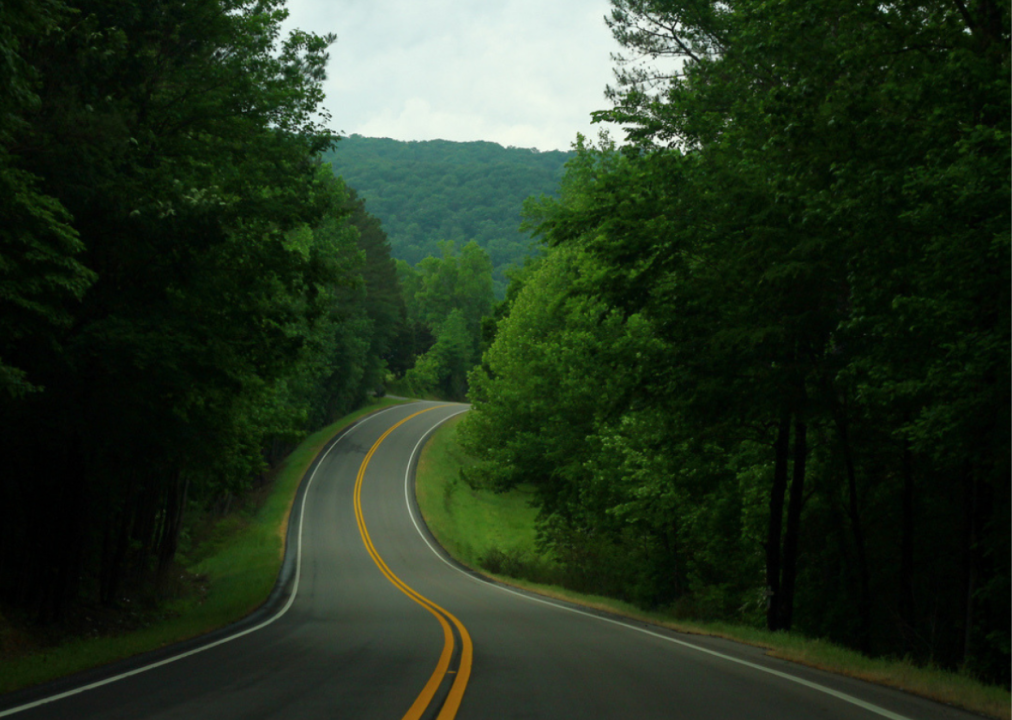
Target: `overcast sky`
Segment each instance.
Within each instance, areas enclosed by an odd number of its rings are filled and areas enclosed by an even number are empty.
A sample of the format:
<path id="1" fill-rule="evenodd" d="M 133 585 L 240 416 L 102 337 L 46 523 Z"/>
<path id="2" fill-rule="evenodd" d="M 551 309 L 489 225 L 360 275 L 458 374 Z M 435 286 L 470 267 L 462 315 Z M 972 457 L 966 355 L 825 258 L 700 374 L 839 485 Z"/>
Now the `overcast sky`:
<path id="1" fill-rule="evenodd" d="M 602 18 L 609 10 L 609 0 L 288 0 L 290 15 L 286 28 L 296 27 L 321 34 L 334 32 L 339 38 L 331 50 L 325 104 L 330 113 L 332 129 L 343 133 L 408 140 L 444 139 L 458 141 L 485 140 L 538 150 L 569 149 L 578 132 L 596 138 L 600 126 L 591 126 L 590 112 L 609 107 L 602 94 L 613 78 L 610 53 L 619 50 Z"/>

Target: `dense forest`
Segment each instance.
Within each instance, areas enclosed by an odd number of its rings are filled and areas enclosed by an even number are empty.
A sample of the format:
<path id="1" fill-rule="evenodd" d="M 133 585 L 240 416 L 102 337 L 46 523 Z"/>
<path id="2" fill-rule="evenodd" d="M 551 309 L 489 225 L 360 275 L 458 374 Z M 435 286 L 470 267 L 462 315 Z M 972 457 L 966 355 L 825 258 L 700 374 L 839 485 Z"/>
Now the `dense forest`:
<path id="1" fill-rule="evenodd" d="M 154 586 L 172 567 L 185 511 L 248 489 L 287 444 L 360 403 L 383 380 L 404 331 L 405 310 L 386 236 L 319 156 L 335 141 L 319 113 L 328 47 L 334 38 L 299 32 L 279 36 L 285 14 L 280 0 L 44 1 L 0 5 L 0 57 L 6 74 L 0 93 L 0 451 L 5 460 L 0 486 L 0 602 L 6 616 L 57 622 L 78 602 L 117 605 L 126 586 Z"/>
<path id="2" fill-rule="evenodd" d="M 493 291 L 501 299 L 508 284 L 506 269 L 519 264 L 530 254 L 532 241 L 528 232 L 520 230 L 522 205 L 526 197 L 556 194 L 564 163 L 573 154 L 559 151 L 540 152 L 521 148 L 505 148 L 493 142 L 399 141 L 350 135 L 324 156 L 339 174 L 368 201 L 370 212 L 380 219 L 389 236 L 394 257 L 413 265 L 430 256 L 441 257 L 440 242 L 453 241 L 460 247 L 473 240 L 487 252 L 493 265 Z"/>
<path id="3" fill-rule="evenodd" d="M 614 0 L 609 25 L 628 54 L 610 94 L 614 107 L 598 115 L 628 128 L 628 145 L 583 142 L 566 170 L 560 198 L 529 202 L 525 211 L 546 245 L 543 256 L 514 279 L 481 366 L 470 374 L 472 407 L 459 432 L 477 462 L 464 479 L 492 489 L 532 486 L 539 511 L 539 542 L 568 585 L 695 617 L 728 620 L 833 639 L 861 650 L 962 670 L 1008 686 L 1010 677 L 1010 22 L 1008 2 L 806 0 L 719 2 Z"/>

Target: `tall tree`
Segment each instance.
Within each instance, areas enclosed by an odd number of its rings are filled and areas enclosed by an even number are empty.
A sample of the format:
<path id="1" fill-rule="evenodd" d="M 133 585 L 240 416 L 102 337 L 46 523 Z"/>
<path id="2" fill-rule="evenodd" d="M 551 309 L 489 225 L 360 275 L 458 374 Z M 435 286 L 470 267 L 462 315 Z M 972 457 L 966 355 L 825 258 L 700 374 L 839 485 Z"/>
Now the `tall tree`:
<path id="1" fill-rule="evenodd" d="M 677 0 L 616 0 L 609 22 L 635 62 L 620 67 L 613 108 L 598 115 L 628 127 L 627 148 L 580 146 L 563 182 L 561 198 L 531 206 L 531 220 L 554 253 L 584 257 L 586 273 L 567 274 L 551 290 L 527 277 L 472 381 L 478 394 L 463 433 L 492 486 L 509 481 L 513 466 L 528 468 L 545 493 L 541 512 L 579 519 L 542 528 L 567 565 L 580 565 L 575 548 L 597 547 L 599 569 L 618 556 L 629 561 L 599 576 L 605 586 L 650 588 L 640 602 L 671 602 L 700 616 L 728 617 L 830 637 L 871 652 L 898 652 L 918 637 L 916 656 L 1003 679 L 1008 677 L 1009 438 L 1009 41 L 1007 4 L 792 2 L 696 3 Z M 530 306 L 552 308 L 559 338 L 581 332 L 601 338 L 579 318 L 557 310 L 581 301 L 638 328 L 637 343 L 607 342 L 577 360 L 537 333 L 515 334 Z M 534 402 L 534 380 L 505 370 L 504 360 L 526 354 L 574 362 L 580 376 L 545 369 L 551 417 L 584 408 L 567 457 L 553 457 L 548 431 L 513 408 Z M 593 414 L 580 403 L 618 363 L 626 380 L 616 406 Z M 496 438 L 510 425 L 539 427 L 504 443 Z"/>
<path id="2" fill-rule="evenodd" d="M 316 114 L 330 39 L 296 31 L 279 43 L 280 1 L 212 0 L 155 4 L 82 0 L 66 5 L 70 22 L 5 25 L 5 41 L 29 70 L 37 99 L 21 111 L 21 121 L 4 128 L 4 178 L 27 179 L 13 209 L 15 247 L 11 278 L 22 288 L 9 296 L 24 308 L 64 324 L 58 331 L 3 345 L 4 359 L 45 391 L 0 402 L 3 450 L 11 459 L 0 488 L 7 515 L 0 534 L 0 595 L 6 603 L 34 608 L 42 619 L 58 617 L 80 593 L 92 591 L 111 603 L 124 574 L 164 573 L 172 562 L 186 499 L 241 484 L 263 465 L 261 451 L 267 435 L 290 423 L 291 409 L 278 401 L 284 381 L 301 366 L 330 297 L 319 289 L 341 282 L 346 269 L 307 228 L 340 211 L 343 193 L 312 157 L 332 142 Z M 59 315 L 68 298 L 78 297 L 93 278 L 79 305 Z"/>

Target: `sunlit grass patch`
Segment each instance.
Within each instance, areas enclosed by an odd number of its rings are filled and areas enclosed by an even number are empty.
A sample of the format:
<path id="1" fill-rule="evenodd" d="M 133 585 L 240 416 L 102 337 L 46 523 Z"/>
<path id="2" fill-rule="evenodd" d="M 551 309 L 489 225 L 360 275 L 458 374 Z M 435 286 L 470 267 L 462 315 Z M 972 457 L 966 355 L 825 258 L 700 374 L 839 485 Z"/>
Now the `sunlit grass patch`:
<path id="1" fill-rule="evenodd" d="M 474 489 L 460 478 L 459 469 L 470 464 L 470 460 L 462 453 L 455 440 L 456 425 L 463 416 L 457 416 L 446 423 L 435 433 L 425 447 L 419 461 L 417 495 L 422 514 L 431 531 L 457 559 L 469 567 L 478 568 L 490 554 L 536 555 L 534 522 L 537 511 L 530 504 L 532 494 L 530 488 L 520 488 L 500 494 Z"/>

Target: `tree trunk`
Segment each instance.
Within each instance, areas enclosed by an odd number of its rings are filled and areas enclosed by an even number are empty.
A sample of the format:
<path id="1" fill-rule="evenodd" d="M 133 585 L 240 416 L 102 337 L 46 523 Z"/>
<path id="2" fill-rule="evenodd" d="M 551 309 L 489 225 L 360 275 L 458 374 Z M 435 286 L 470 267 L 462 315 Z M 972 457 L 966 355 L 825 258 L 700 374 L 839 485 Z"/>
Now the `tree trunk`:
<path id="1" fill-rule="evenodd" d="M 767 612 L 767 624 L 769 630 L 777 630 L 779 626 L 781 590 L 780 585 L 781 559 L 781 538 L 784 500 L 787 482 L 789 450 L 790 416 L 786 415 L 778 424 L 777 436 L 774 445 L 775 456 L 774 477 L 770 495 L 768 536 L 765 544 L 766 556 L 766 572 L 768 601 Z"/>
<path id="2" fill-rule="evenodd" d="M 804 501 L 804 487 L 808 449 L 807 444 L 807 425 L 799 418 L 795 418 L 795 431 L 793 475 L 791 484 L 784 544 L 779 628 L 785 630 L 790 630 L 792 625 L 800 527 L 801 512 Z"/>
<path id="3" fill-rule="evenodd" d="M 186 500 L 188 481 L 178 472 L 176 477 L 169 483 L 164 512 L 164 518 L 158 552 L 157 578 L 161 582 L 173 560 L 178 545 L 178 541 Z"/>
<path id="4" fill-rule="evenodd" d="M 129 544 L 132 506 L 132 498 L 128 498 L 120 515 L 114 544 L 107 552 L 103 552 L 103 572 L 100 590 L 100 600 L 103 605 L 110 606 L 115 603 L 123 573 L 123 566 Z"/>
<path id="5" fill-rule="evenodd" d="M 856 473 L 852 450 L 849 440 L 848 424 L 841 408 L 837 408 L 836 423 L 843 453 L 848 485 L 848 513 L 853 534 L 857 559 L 860 588 L 858 607 L 859 621 L 859 632 L 858 643 L 859 649 L 867 654 L 871 652 L 871 601 L 870 578 L 865 541 L 861 520 L 856 480 Z"/>
<path id="6" fill-rule="evenodd" d="M 130 574 L 135 577 L 145 577 L 149 569 L 149 561 L 153 546 L 157 537 L 158 525 L 158 512 L 162 491 L 160 484 L 155 477 L 148 476 L 144 480 L 144 486 L 137 497 L 135 514 L 131 533 L 132 539 L 137 543 L 137 549 L 132 559 L 132 566 Z"/>
<path id="7" fill-rule="evenodd" d="M 667 557 L 669 558 L 671 578 L 672 597 L 677 598 L 681 596 L 682 590 L 679 574 L 680 569 L 677 555 L 678 545 L 678 526 L 676 521 L 672 520 L 669 527 L 669 532 L 665 533 L 661 535 Z"/>
<path id="8" fill-rule="evenodd" d="M 967 466 L 964 471 L 964 616 L 962 651 L 961 661 L 964 665 L 972 655 L 972 635 L 974 616 L 974 607 L 973 596 L 976 590 L 977 572 L 977 560 L 976 553 L 978 537 L 977 517 L 978 513 L 978 489 L 975 474 L 972 467 Z"/>
<path id="9" fill-rule="evenodd" d="M 899 609 L 905 648 L 910 653 L 913 649 L 913 632 L 915 621 L 913 582 L 914 529 L 913 508 L 914 489 L 912 452 L 909 441 L 905 439 L 903 451 L 903 482 L 902 501 L 900 586 Z"/>
<path id="10" fill-rule="evenodd" d="M 48 549 L 41 560 L 48 565 L 40 590 L 42 596 L 37 602 L 37 618 L 40 623 L 45 624 L 62 619 L 68 603 L 75 599 L 81 570 L 85 540 L 84 519 L 87 515 L 86 480 L 82 469 L 83 464 L 77 442 L 70 441 L 59 465 L 53 464 L 60 480 L 59 492 L 54 495 L 50 508 L 49 531 L 46 538 Z"/>

